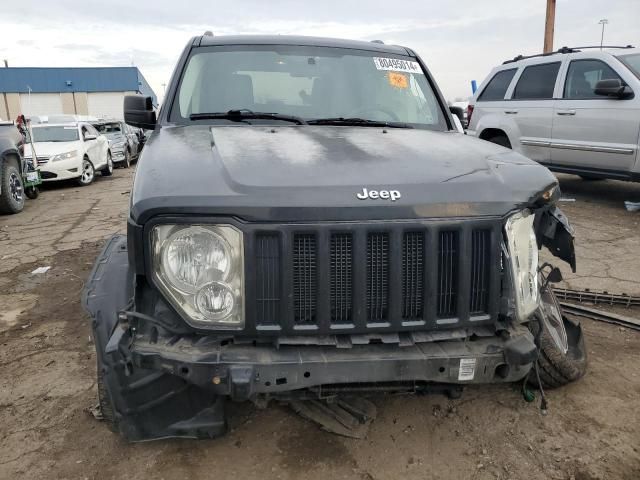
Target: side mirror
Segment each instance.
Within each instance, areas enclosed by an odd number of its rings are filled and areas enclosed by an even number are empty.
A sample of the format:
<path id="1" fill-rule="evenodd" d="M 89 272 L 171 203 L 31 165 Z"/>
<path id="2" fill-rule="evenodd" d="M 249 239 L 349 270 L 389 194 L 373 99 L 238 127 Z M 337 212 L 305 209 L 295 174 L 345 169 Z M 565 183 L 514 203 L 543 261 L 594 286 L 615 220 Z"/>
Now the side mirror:
<path id="1" fill-rule="evenodd" d="M 451 113 L 457 116 L 460 121 L 461 124 L 464 125 L 464 111 L 462 107 L 456 106 L 450 106 L 449 108 Z"/>
<path id="2" fill-rule="evenodd" d="M 98 139 L 97 138 L 97 136 L 92 134 L 86 134 L 84 137 L 84 141 L 89 141 Z"/>
<path id="3" fill-rule="evenodd" d="M 633 91 L 619 79 L 608 79 L 604 80 L 597 81 L 594 92 L 597 95 L 613 97 L 620 99 L 629 98 L 633 96 Z"/>
<path id="4" fill-rule="evenodd" d="M 126 124 L 136 127 L 150 129 L 154 129 L 156 124 L 156 114 L 153 109 L 152 98 L 148 96 L 134 95 L 129 95 L 124 97 L 124 119 Z"/>

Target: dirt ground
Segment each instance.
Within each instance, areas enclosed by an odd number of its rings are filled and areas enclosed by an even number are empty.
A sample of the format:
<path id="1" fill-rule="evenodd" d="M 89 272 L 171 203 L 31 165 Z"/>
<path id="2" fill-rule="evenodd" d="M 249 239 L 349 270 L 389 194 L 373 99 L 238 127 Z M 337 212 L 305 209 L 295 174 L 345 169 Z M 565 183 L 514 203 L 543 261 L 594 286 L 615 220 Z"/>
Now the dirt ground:
<path id="1" fill-rule="evenodd" d="M 129 445 L 86 412 L 96 402 L 95 359 L 88 320 L 79 303 L 80 291 L 106 235 L 124 230 L 132 170 L 117 170 L 112 178 L 100 178 L 86 189 L 67 185 L 49 187 L 19 215 L 0 218 L 0 479 L 191 479 L 200 478 L 277 479 L 336 478 L 372 480 L 397 479 L 639 479 L 640 471 L 640 332 L 582 319 L 591 364 L 584 380 L 549 393 L 549 415 L 540 415 L 538 400 L 526 404 L 517 385 L 468 387 L 459 401 L 439 396 L 390 396 L 375 398 L 379 414 L 365 440 L 346 439 L 319 430 L 317 426 L 276 405 L 260 411 L 247 404 L 231 405 L 231 433 L 220 439 L 208 441 L 161 441 Z M 564 197 L 577 200 L 560 204 L 577 228 L 578 274 L 563 268 L 568 286 L 640 295 L 640 213 L 625 212 L 623 200 L 640 201 L 640 186 L 611 181 L 587 183 L 575 177 L 561 176 Z M 29 273 L 39 266 L 52 266 L 46 274 Z M 640 310 L 624 310 L 625 315 L 640 317 Z"/>

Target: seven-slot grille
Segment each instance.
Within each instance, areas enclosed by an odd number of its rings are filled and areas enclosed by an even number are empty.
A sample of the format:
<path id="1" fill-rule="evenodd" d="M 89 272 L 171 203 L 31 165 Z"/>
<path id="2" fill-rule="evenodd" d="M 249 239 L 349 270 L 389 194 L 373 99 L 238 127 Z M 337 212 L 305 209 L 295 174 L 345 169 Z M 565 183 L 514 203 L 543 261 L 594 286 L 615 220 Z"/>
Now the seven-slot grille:
<path id="1" fill-rule="evenodd" d="M 302 229 L 294 225 L 278 226 L 279 232 L 264 232 L 257 228 L 250 235 L 249 254 L 254 258 L 252 272 L 255 277 L 248 295 L 247 329 L 286 333 L 364 333 L 370 331 L 402 331 L 465 326 L 495 320 L 497 315 L 500 280 L 499 246 L 501 242 L 501 221 L 483 220 L 449 224 L 436 222 L 407 225 L 395 222 L 357 225 L 325 224 Z"/>

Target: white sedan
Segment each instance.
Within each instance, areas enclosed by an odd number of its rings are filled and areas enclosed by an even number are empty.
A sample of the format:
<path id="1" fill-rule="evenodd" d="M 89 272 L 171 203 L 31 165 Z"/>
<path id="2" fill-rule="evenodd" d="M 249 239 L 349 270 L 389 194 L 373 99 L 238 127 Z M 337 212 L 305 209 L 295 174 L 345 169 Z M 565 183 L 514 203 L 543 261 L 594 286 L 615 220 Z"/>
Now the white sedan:
<path id="1" fill-rule="evenodd" d="M 100 171 L 103 176 L 110 176 L 113 171 L 113 162 L 107 138 L 99 133 L 92 125 L 82 122 L 76 123 L 32 125 L 33 145 L 36 155 L 37 163 L 40 168 L 43 182 L 74 179 L 82 186 L 88 185 L 94 181 L 96 171 Z M 25 157 L 31 157 L 30 148 L 25 148 Z"/>

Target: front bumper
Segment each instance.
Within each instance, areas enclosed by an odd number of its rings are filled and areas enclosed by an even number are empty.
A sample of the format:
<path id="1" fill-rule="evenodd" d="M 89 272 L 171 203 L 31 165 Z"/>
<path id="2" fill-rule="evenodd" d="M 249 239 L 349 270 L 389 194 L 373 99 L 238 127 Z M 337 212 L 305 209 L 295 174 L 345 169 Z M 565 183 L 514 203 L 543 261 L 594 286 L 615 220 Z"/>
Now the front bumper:
<path id="1" fill-rule="evenodd" d="M 229 396 L 236 400 L 252 399 L 261 394 L 272 396 L 304 389 L 321 389 L 328 386 L 359 385 L 363 391 L 369 385 L 394 384 L 400 388 L 407 384 L 435 383 L 461 384 L 512 382 L 522 379 L 529 371 L 537 356 L 533 337 L 527 328 L 521 327 L 502 337 L 492 337 L 475 340 L 457 340 L 417 344 L 412 346 L 385 345 L 379 344 L 354 346 L 349 349 L 315 346 L 286 346 L 222 345 L 204 340 L 194 342 L 192 338 L 174 339 L 152 339 L 146 335 L 136 335 L 130 349 L 133 364 L 140 368 L 159 371 L 181 377 L 187 382 L 221 395 Z"/>
<path id="2" fill-rule="evenodd" d="M 117 163 L 125 161 L 125 151 L 124 147 L 117 147 L 111 146 L 112 160 L 115 163 Z"/>
<path id="3" fill-rule="evenodd" d="M 73 179 L 81 176 L 82 172 L 82 157 L 76 157 L 55 162 L 50 160 L 46 163 L 38 166 L 42 173 L 43 181 L 47 182 L 50 181 L 57 181 Z"/>

